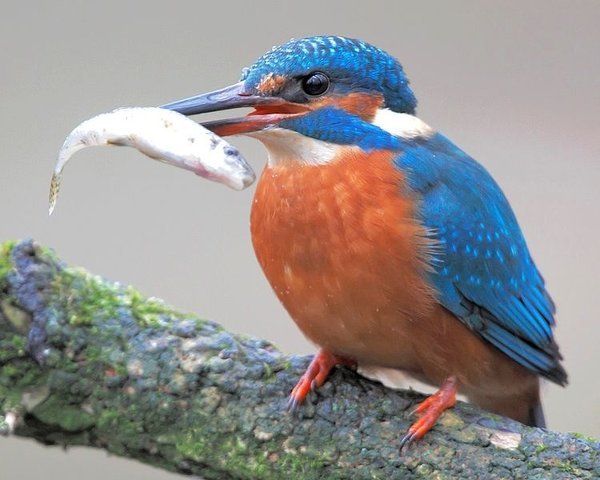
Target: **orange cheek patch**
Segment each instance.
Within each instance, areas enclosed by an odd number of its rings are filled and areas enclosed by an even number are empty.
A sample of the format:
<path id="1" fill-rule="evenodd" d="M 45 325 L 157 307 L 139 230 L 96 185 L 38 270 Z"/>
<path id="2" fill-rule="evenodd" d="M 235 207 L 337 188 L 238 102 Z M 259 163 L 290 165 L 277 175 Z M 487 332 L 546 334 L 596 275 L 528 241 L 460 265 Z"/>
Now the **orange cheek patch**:
<path id="1" fill-rule="evenodd" d="M 374 117 L 378 109 L 383 106 L 383 99 L 382 95 L 355 92 L 345 96 L 338 96 L 324 97 L 322 100 L 310 103 L 312 109 L 316 109 L 326 107 L 335 107 L 360 117 L 364 120 L 370 122 Z"/>
<path id="2" fill-rule="evenodd" d="M 258 91 L 263 94 L 268 95 L 274 94 L 282 89 L 286 82 L 286 77 L 279 75 L 275 75 L 271 73 L 264 76 L 257 87 Z"/>

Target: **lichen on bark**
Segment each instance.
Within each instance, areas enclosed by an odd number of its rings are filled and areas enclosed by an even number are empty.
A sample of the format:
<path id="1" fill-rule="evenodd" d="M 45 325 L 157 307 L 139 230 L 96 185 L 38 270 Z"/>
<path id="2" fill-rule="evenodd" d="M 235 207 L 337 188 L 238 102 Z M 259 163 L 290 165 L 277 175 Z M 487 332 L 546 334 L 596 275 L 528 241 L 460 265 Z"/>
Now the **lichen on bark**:
<path id="1" fill-rule="evenodd" d="M 173 471 L 198 474 L 207 479 L 300 478 L 304 479 L 477 478 L 600 478 L 598 440 L 532 429 L 460 402 L 454 410 L 446 412 L 425 439 L 401 454 L 398 449 L 399 440 L 411 421 L 407 413 L 422 396 L 412 391 L 395 392 L 345 369 L 337 369 L 329 380 L 294 417 L 285 411 L 287 394 L 308 363 L 307 357 L 285 356 L 266 341 L 232 334 L 214 322 L 176 311 L 157 299 L 148 299 L 132 288 L 105 280 L 64 264 L 49 250 L 30 241 L 6 243 L 0 247 L 0 431 L 33 438 L 46 444 L 92 446 Z"/>

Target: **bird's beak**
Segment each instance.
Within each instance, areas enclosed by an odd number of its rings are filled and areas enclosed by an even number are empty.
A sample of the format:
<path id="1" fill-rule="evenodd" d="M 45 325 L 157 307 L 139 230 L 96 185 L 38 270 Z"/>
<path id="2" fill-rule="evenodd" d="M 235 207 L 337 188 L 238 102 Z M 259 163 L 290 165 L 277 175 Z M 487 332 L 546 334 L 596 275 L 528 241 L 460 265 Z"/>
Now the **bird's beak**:
<path id="1" fill-rule="evenodd" d="M 257 95 L 247 91 L 244 86 L 244 82 L 238 83 L 218 90 L 162 105 L 161 108 L 169 109 L 188 116 L 198 114 L 244 107 L 251 107 L 255 110 L 246 116 L 205 122 L 202 125 L 220 136 L 236 135 L 253 132 L 275 126 L 284 119 L 306 113 L 309 109 L 305 106 L 289 102 L 281 98 L 263 95 Z"/>

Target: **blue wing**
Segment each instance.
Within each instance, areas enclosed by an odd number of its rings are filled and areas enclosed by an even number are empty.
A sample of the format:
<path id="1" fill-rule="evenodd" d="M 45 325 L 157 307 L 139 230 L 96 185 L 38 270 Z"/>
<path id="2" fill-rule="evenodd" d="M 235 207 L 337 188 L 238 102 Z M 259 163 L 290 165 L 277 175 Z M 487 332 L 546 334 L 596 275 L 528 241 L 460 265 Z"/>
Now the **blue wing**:
<path id="1" fill-rule="evenodd" d="M 407 176 L 409 188 L 421 198 L 421 221 L 440 245 L 440 254 L 434 259 L 431 280 L 439 294 L 439 301 L 471 329 L 521 365 L 560 384 L 566 384 L 567 376 L 560 363 L 561 356 L 552 335 L 555 307 L 545 288 L 544 282 L 531 257 L 516 219 L 509 204 L 500 188 L 485 169 L 441 134 L 436 134 L 428 139 L 416 139 L 404 145 L 403 151 L 394 162 Z"/>

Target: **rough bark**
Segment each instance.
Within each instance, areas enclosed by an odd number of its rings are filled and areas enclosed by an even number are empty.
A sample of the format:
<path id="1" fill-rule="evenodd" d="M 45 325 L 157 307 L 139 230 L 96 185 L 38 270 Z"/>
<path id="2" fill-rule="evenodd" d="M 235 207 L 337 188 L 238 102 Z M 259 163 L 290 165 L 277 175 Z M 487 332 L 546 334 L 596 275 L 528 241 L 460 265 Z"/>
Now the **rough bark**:
<path id="1" fill-rule="evenodd" d="M 411 421 L 407 413 L 423 396 L 411 391 L 395 392 L 340 368 L 295 416 L 286 413 L 286 395 L 305 368 L 309 358 L 283 355 L 266 341 L 232 334 L 213 322 L 174 311 L 159 300 L 141 296 L 135 289 L 103 280 L 77 268 L 67 267 L 50 251 L 29 241 L 0 246 L 0 428 L 4 433 L 30 437 L 46 444 L 93 446 L 172 471 L 197 474 L 207 479 L 285 479 L 504 478 L 600 478 L 600 443 L 593 439 L 529 428 L 510 420 L 492 415 L 464 403 L 445 413 L 436 427 L 424 439 L 400 454 L 399 440 Z"/>

